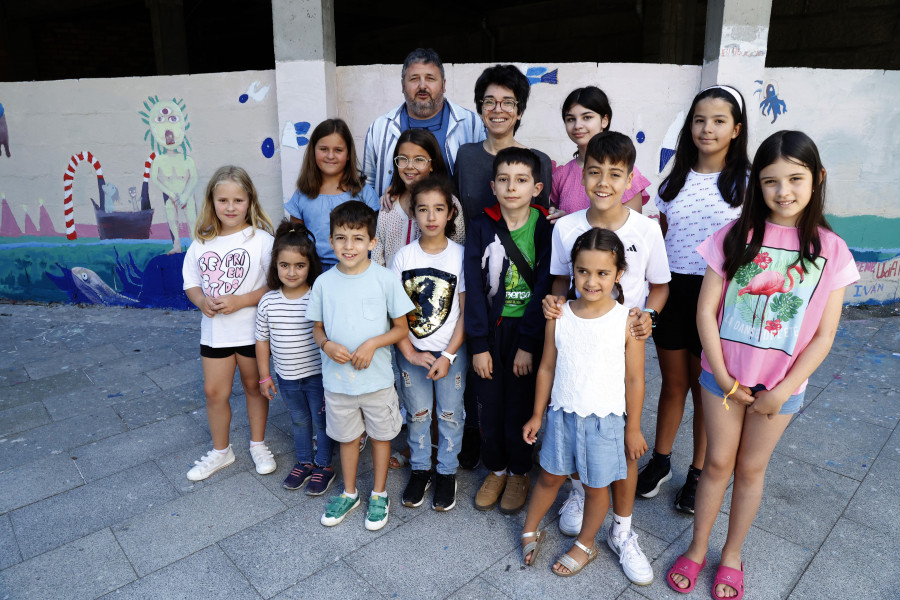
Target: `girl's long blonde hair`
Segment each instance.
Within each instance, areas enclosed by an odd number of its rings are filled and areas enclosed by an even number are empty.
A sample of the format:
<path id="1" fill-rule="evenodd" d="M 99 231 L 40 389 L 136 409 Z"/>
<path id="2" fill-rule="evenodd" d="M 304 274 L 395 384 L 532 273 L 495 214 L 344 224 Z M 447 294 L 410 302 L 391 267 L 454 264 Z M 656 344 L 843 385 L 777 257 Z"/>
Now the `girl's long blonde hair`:
<path id="1" fill-rule="evenodd" d="M 255 229 L 261 229 L 271 234 L 275 233 L 272 222 L 260 204 L 257 191 L 249 175 L 243 168 L 232 165 L 227 165 L 219 168 L 212 176 L 207 186 L 203 204 L 195 226 L 194 235 L 195 239 L 203 241 L 210 241 L 220 235 L 221 224 L 215 212 L 214 201 L 215 188 L 221 183 L 230 181 L 238 185 L 248 194 L 249 204 L 247 215 L 247 223 Z"/>

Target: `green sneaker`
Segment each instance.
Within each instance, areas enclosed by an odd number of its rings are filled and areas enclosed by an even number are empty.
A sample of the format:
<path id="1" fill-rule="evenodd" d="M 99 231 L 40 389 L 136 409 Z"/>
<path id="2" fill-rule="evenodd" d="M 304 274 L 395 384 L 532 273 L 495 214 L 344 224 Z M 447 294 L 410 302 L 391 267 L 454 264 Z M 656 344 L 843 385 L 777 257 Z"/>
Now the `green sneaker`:
<path id="1" fill-rule="evenodd" d="M 340 496 L 335 496 L 331 497 L 326 507 L 326 511 L 321 518 L 321 523 L 326 526 L 334 526 L 342 522 L 347 515 L 360 504 L 360 498 L 358 494 L 356 498 L 351 498 L 342 493 Z"/>
<path id="2" fill-rule="evenodd" d="M 367 530 L 374 531 L 378 530 L 384 527 L 388 521 L 389 511 L 389 498 L 373 495 L 369 499 L 368 509 L 366 517 L 365 526 Z"/>

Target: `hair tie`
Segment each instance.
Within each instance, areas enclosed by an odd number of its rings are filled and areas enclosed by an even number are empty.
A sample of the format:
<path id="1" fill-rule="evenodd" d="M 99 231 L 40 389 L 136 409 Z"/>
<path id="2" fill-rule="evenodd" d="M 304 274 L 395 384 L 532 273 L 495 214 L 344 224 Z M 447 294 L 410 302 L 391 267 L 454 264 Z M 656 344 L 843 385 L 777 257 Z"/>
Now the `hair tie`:
<path id="1" fill-rule="evenodd" d="M 292 228 L 288 231 L 291 233 L 295 233 L 297 231 L 293 228 Z"/>
<path id="2" fill-rule="evenodd" d="M 711 89 L 720 89 L 726 92 L 732 96 L 735 100 L 738 105 L 740 110 L 743 115 L 744 111 L 744 108 L 740 93 L 734 88 L 730 86 L 724 85 L 715 85 L 707 88 L 701 91 L 701 93 Z"/>

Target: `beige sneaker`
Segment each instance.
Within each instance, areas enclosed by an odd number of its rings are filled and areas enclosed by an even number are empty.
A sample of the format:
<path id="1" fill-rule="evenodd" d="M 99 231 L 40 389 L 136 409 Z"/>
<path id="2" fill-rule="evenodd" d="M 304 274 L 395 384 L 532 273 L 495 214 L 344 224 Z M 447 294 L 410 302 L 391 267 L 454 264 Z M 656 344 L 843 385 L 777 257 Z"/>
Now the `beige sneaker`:
<path id="1" fill-rule="evenodd" d="M 500 511 L 506 514 L 514 514 L 522 510 L 525 506 L 530 485 L 530 476 L 527 474 L 521 475 L 511 474 L 508 479 L 506 487 L 500 502 Z"/>
<path id="2" fill-rule="evenodd" d="M 477 493 L 475 499 L 475 509 L 483 511 L 492 510 L 498 503 L 501 495 L 504 491 L 508 478 L 507 474 L 499 476 L 490 471 Z"/>

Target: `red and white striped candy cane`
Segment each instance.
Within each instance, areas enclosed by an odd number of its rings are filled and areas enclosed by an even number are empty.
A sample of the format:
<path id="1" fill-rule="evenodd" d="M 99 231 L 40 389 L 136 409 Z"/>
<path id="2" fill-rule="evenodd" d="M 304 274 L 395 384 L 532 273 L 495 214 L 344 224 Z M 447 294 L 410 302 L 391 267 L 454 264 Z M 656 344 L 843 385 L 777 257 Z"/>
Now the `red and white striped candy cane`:
<path id="1" fill-rule="evenodd" d="M 103 190 L 102 192 L 103 179 L 102 168 L 98 160 L 97 161 L 89 151 L 84 151 L 71 157 L 64 174 L 64 209 L 67 239 L 72 240 L 78 239 L 75 227 L 74 210 L 74 202 L 72 196 L 72 187 L 76 169 L 81 162 L 86 160 L 95 170 L 98 180 L 98 185 L 102 199 Z"/>

